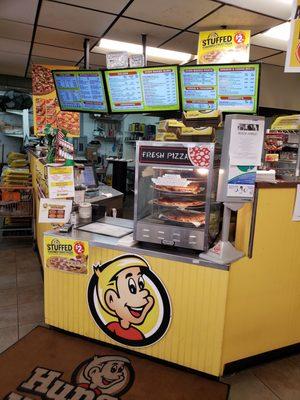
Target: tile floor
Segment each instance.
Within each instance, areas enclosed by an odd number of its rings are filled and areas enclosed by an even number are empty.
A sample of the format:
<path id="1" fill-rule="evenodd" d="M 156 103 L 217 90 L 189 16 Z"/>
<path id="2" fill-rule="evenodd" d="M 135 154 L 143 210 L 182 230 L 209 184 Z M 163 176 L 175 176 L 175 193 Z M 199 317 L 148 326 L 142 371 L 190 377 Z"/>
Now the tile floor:
<path id="1" fill-rule="evenodd" d="M 43 324 L 43 285 L 41 269 L 38 257 L 34 254 L 31 244 L 20 238 L 19 241 L 2 241 L 0 244 L 0 353 L 26 334 L 36 326 Z"/>
<path id="2" fill-rule="evenodd" d="M 42 275 L 38 257 L 34 254 L 31 244 L 26 243 L 20 242 L 0 242 L 0 353 L 26 334 L 36 326 L 43 324 L 43 289 Z M 222 379 L 225 382 L 231 384 L 230 400 L 300 400 L 300 354 L 263 364 Z"/>

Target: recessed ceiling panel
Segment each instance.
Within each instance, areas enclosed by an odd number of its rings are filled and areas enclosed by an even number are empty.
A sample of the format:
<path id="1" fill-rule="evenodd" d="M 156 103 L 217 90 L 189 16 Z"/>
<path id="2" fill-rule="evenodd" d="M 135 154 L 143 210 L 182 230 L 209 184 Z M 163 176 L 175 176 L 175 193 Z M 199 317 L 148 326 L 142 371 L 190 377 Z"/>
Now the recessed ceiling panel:
<path id="1" fill-rule="evenodd" d="M 277 53 L 277 50 L 269 49 L 264 47 L 254 46 L 256 45 L 251 45 L 250 50 L 250 60 L 253 61 L 258 60 L 262 58 L 267 57 L 273 54 Z"/>
<path id="2" fill-rule="evenodd" d="M 259 34 L 251 38 L 251 43 L 262 46 L 270 48 L 277 50 L 283 50 L 283 51 L 287 50 L 287 44 L 288 42 L 286 41 L 274 38 L 268 37 L 263 34 Z"/>
<path id="3" fill-rule="evenodd" d="M 0 37 L 25 41 L 31 41 L 33 27 L 32 25 L 16 22 L 2 19 L 2 21 L 0 18 Z"/>
<path id="4" fill-rule="evenodd" d="M 161 47 L 170 50 L 172 50 L 184 52 L 197 55 L 198 41 L 198 35 L 196 34 L 191 33 L 187 32 L 184 32 L 168 42 L 164 45 Z"/>
<path id="5" fill-rule="evenodd" d="M 129 0 L 64 0 L 65 3 L 77 5 L 84 7 L 91 8 L 97 10 L 115 13 L 117 14 L 124 8 L 128 1 Z"/>
<path id="6" fill-rule="evenodd" d="M 284 52 L 279 54 L 278 54 L 274 56 L 269 57 L 263 60 L 263 63 L 276 65 L 280 66 L 284 66 L 285 64 L 286 52 Z M 300 105 L 300 101 L 299 99 L 299 103 Z"/>
<path id="7" fill-rule="evenodd" d="M 35 42 L 40 44 L 53 45 L 61 47 L 64 47 L 77 50 L 83 50 L 84 43 L 84 39 L 90 39 L 90 43 L 93 44 L 97 39 L 94 37 L 89 37 L 91 36 L 70 33 L 54 29 L 38 27 L 36 33 Z"/>
<path id="8" fill-rule="evenodd" d="M 33 24 L 35 19 L 38 0 L 0 0 L 0 18 L 4 18 L 7 19 L 26 23 Z"/>
<path id="9" fill-rule="evenodd" d="M 105 54 L 94 53 L 90 53 L 90 65 L 95 65 L 99 67 L 105 67 L 106 65 L 106 58 Z"/>
<path id="10" fill-rule="evenodd" d="M 28 57 L 27 55 L 9 53 L 0 51 L 0 74 L 14 75 L 19 76 L 24 76 Z"/>
<path id="11" fill-rule="evenodd" d="M 80 33 L 84 35 L 90 35 L 99 36 L 103 33 L 113 20 L 115 17 L 111 15 L 105 14 L 98 12 L 82 9 L 58 3 L 46 2 L 44 0 L 39 19 L 39 25 L 43 25 L 45 27 L 51 27 L 63 30 Z"/>
<path id="12" fill-rule="evenodd" d="M 120 18 L 104 38 L 115 40 L 134 43 L 141 44 L 141 34 L 147 34 L 147 45 L 152 46 L 157 46 L 178 32 L 178 30 L 157 26 L 152 24 L 135 21 L 123 18 Z"/>
<path id="13" fill-rule="evenodd" d="M 28 55 L 30 47 L 30 42 L 27 42 L 16 40 L 1 38 L 0 36 L 0 51 L 11 53 L 18 54 Z"/>
<path id="14" fill-rule="evenodd" d="M 79 51 L 56 47 L 54 46 L 43 45 L 35 43 L 33 47 L 33 49 L 32 53 L 34 56 L 47 57 L 53 58 L 56 59 L 77 62 L 82 57 L 83 53 Z"/>
<path id="15" fill-rule="evenodd" d="M 127 16 L 178 28 L 183 29 L 190 25 L 197 20 L 201 18 L 221 5 L 217 3 L 207 0 L 191 0 L 184 2 L 181 0 L 153 0 L 149 1 L 141 0 L 135 0 L 131 6 L 126 10 L 125 15 Z"/>
<path id="16" fill-rule="evenodd" d="M 250 0 L 252 1 L 246 0 L 221 0 L 225 3 L 235 5 L 247 9 L 259 12 L 268 15 L 287 20 L 290 18 L 291 12 L 291 8 L 293 0 Z"/>
<path id="17" fill-rule="evenodd" d="M 252 34 L 254 34 L 270 28 L 274 26 L 278 25 L 278 20 L 270 17 L 266 17 L 252 12 L 246 11 L 230 6 L 226 6 L 221 8 L 211 15 L 198 23 L 191 28 L 193 31 L 198 30 L 196 31 L 215 29 L 222 29 L 221 26 L 225 26 L 229 29 L 250 29 Z"/>

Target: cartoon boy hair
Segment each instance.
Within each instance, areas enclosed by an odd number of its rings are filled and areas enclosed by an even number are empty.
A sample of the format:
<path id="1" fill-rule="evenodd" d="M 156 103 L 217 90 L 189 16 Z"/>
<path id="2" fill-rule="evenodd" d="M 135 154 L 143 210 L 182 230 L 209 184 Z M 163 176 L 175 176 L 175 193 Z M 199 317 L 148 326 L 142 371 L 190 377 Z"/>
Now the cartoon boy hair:
<path id="1" fill-rule="evenodd" d="M 97 293 L 99 302 L 104 310 L 109 314 L 116 317 L 117 321 L 111 322 L 106 326 L 112 333 L 119 337 L 127 340 L 140 341 L 144 339 L 143 333 L 136 327 L 143 324 L 147 316 L 154 306 L 154 299 L 150 294 L 149 290 L 145 288 L 145 283 L 143 275 L 149 266 L 143 258 L 135 255 L 123 255 L 107 262 L 99 266 L 94 266 L 94 271 L 98 278 Z"/>
<path id="2" fill-rule="evenodd" d="M 130 360 L 124 357 L 118 355 L 104 356 L 96 356 L 80 364 L 73 373 L 72 378 L 72 382 L 73 384 L 93 391 L 100 400 L 104 396 L 105 398 L 116 399 L 121 395 L 128 391 L 134 380 L 134 372 Z"/>

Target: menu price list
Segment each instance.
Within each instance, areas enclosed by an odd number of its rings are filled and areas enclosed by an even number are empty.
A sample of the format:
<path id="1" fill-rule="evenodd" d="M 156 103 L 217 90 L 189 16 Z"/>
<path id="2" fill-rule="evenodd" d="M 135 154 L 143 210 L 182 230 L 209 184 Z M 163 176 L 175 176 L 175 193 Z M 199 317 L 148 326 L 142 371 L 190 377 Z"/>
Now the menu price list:
<path id="1" fill-rule="evenodd" d="M 155 109 L 175 109 L 179 108 L 179 100 L 177 80 L 177 73 L 176 69 L 168 68 L 154 68 L 152 69 L 141 69 L 117 71 L 106 71 L 106 77 L 109 94 L 112 106 L 112 111 L 145 111 Z"/>
<path id="2" fill-rule="evenodd" d="M 172 69 L 164 70 L 149 70 L 143 71 L 142 76 L 142 83 L 144 95 L 145 107 L 166 106 L 176 106 L 178 102 L 177 97 L 177 81 L 176 73 Z"/>
<path id="3" fill-rule="evenodd" d="M 61 104 L 63 109 L 75 109 L 85 111 L 99 111 L 106 112 L 107 108 L 105 98 L 103 82 L 102 77 L 99 72 L 82 73 L 78 72 L 70 74 L 56 74 L 56 83 Z"/>
<path id="4" fill-rule="evenodd" d="M 186 110 L 201 109 L 211 109 L 218 108 L 224 111 L 238 110 L 243 111 L 255 111 L 256 101 L 257 74 L 259 70 L 254 66 L 237 67 L 235 66 L 227 66 L 229 67 L 199 68 L 192 68 L 182 69 L 181 74 L 181 78 L 183 94 L 183 108 Z M 210 88 L 209 84 L 213 85 Z"/>

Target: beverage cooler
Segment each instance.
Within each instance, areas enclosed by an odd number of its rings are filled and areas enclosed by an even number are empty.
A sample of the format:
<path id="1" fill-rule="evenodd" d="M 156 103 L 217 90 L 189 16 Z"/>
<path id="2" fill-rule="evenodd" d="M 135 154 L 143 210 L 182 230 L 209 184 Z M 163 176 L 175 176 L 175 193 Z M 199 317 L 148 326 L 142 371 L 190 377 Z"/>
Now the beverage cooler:
<path id="1" fill-rule="evenodd" d="M 218 232 L 219 222 L 219 206 L 214 200 L 214 171 L 213 167 L 214 155 L 214 143 L 147 142 L 140 140 L 137 144 L 136 159 L 134 220 L 134 234 L 137 241 L 187 248 L 203 251 L 207 250 Z"/>

